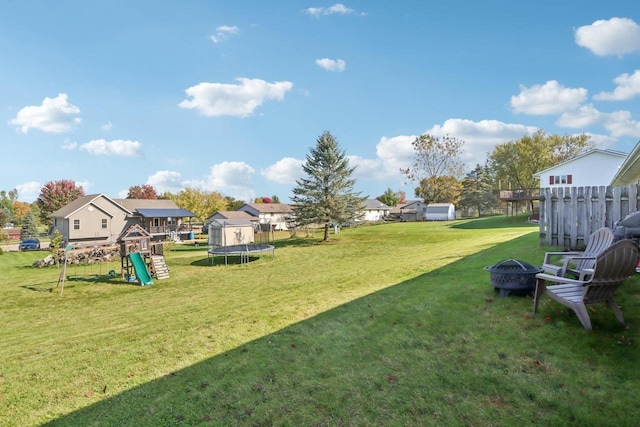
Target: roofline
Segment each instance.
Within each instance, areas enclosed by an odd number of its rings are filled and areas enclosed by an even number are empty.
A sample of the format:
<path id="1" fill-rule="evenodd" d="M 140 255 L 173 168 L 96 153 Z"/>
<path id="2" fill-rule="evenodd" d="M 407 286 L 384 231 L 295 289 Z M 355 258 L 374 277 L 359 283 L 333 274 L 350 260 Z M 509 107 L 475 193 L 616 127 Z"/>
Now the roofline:
<path id="1" fill-rule="evenodd" d="M 580 154 L 548 168 L 533 174 L 533 177 L 539 179 L 541 175 L 553 169 L 557 168 L 581 158 L 596 152 L 621 157 L 626 159 L 630 155 L 627 153 L 615 150 L 605 149 L 598 149 L 596 148 Z"/>
<path id="2" fill-rule="evenodd" d="M 123 206 L 117 203 L 112 199 L 102 193 L 98 193 L 94 197 L 87 202 L 68 214 L 61 218 L 67 219 L 88 205 L 93 204 L 96 199 L 102 197 L 110 201 L 110 202 L 126 211 L 127 213 L 131 214 L 131 212 Z M 96 205 L 101 210 L 106 213 L 113 217 L 114 215 Z M 87 195 L 90 196 L 92 195 Z"/>

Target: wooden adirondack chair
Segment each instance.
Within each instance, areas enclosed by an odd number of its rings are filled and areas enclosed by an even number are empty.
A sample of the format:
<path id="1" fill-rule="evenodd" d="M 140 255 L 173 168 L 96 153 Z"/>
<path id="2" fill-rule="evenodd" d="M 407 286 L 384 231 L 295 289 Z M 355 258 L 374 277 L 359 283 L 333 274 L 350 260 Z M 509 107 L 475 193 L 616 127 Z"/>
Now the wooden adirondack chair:
<path id="1" fill-rule="evenodd" d="M 586 274 L 592 274 L 595 258 L 612 244 L 614 237 L 613 232 L 607 227 L 603 227 L 590 234 L 585 251 L 552 252 L 546 252 L 542 267 L 545 273 L 560 276 L 564 276 L 569 274 L 578 279 L 583 280 Z M 562 265 L 556 264 L 558 258 L 562 258 Z"/>
<path id="2" fill-rule="evenodd" d="M 621 311 L 614 301 L 614 294 L 623 282 L 633 273 L 640 259 L 640 251 L 637 245 L 631 240 L 622 240 L 613 244 L 594 259 L 593 273 L 585 280 L 572 279 L 546 273 L 540 273 L 536 275 L 536 288 L 534 296 L 534 306 L 533 313 L 537 313 L 539 300 L 542 294 L 546 294 L 554 300 L 570 308 L 575 312 L 586 329 L 591 330 L 591 322 L 585 305 L 600 303 L 607 303 L 614 313 L 618 321 L 624 324 L 624 319 Z M 547 281 L 553 283 L 553 285 L 547 285 Z"/>

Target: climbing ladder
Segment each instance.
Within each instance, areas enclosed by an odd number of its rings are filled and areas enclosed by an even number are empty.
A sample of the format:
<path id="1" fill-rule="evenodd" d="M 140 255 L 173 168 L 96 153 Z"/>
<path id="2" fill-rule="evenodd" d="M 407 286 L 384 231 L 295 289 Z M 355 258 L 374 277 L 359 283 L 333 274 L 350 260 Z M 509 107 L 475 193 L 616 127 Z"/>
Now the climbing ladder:
<path id="1" fill-rule="evenodd" d="M 151 262 L 153 273 L 157 279 L 162 280 L 160 279 L 165 279 L 169 278 L 169 270 L 162 255 L 151 255 Z"/>

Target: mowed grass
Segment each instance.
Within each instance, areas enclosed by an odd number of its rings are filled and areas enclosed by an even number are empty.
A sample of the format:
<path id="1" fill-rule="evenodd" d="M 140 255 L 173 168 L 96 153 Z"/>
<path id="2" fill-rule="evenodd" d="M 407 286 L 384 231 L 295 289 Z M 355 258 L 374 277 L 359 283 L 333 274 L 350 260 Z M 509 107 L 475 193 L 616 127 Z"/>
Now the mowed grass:
<path id="1" fill-rule="evenodd" d="M 278 238 L 276 255 L 262 254 L 247 265 L 224 265 L 219 257 L 213 267 L 203 246 L 174 246 L 166 256 L 172 278 L 142 288 L 106 274 L 111 269 L 120 272 L 120 262 L 68 268 L 63 296 L 49 290 L 58 283 L 60 270 L 31 268 L 32 261 L 46 253 L 6 253 L 0 257 L 0 424 L 20 426 L 47 424 L 56 425 L 399 425 L 635 425 L 638 413 L 635 392 L 640 384 L 637 348 L 640 320 L 640 281 L 634 276 L 619 292 L 618 301 L 624 312 L 628 327 L 621 326 L 605 306 L 591 309 L 594 332 L 585 331 L 571 311 L 544 298 L 538 316 L 531 317 L 532 299 L 527 297 L 498 298 L 483 267 L 512 257 L 539 264 L 546 248 L 539 247 L 537 228 L 518 218 L 497 217 L 444 223 L 396 223 L 343 230 L 328 243 L 318 243 L 319 238 Z"/>

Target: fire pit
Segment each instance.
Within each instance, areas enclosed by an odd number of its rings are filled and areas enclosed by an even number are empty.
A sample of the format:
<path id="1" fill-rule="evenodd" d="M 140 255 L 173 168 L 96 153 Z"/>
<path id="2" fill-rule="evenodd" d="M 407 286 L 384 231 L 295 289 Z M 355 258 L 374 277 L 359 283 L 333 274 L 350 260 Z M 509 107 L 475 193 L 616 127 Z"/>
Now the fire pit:
<path id="1" fill-rule="evenodd" d="M 491 282 L 495 289 L 500 291 L 500 296 L 505 297 L 513 294 L 522 295 L 531 295 L 535 289 L 536 283 L 535 275 L 543 271 L 543 269 L 525 262 L 514 259 L 508 259 L 490 267 L 483 268 L 490 273 Z"/>

